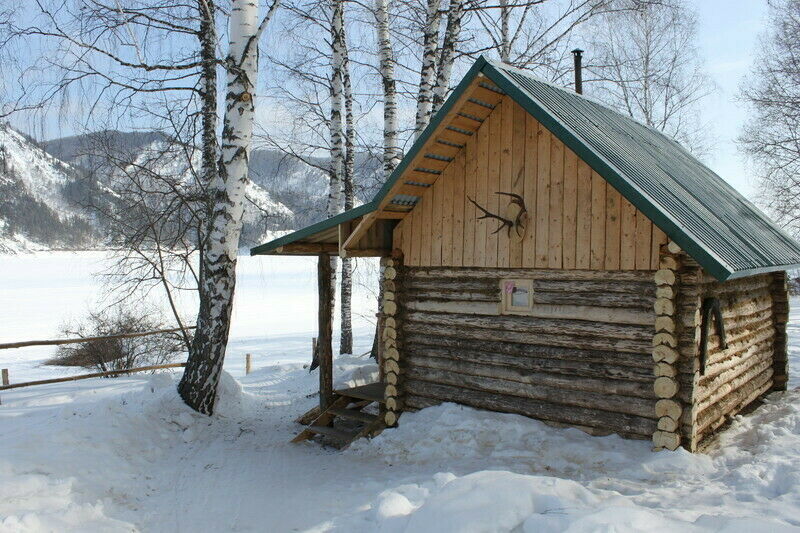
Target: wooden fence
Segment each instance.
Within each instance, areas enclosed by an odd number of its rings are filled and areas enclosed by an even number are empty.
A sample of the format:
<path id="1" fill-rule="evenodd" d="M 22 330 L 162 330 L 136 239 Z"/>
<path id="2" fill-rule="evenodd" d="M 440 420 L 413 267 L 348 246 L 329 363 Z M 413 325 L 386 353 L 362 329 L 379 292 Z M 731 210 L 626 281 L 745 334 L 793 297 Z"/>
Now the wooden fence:
<path id="1" fill-rule="evenodd" d="M 148 371 L 163 369 L 186 367 L 186 362 L 176 363 L 158 365 L 154 365 L 129 369 L 116 370 L 58 378 L 11 384 L 7 384 L 7 372 L 4 373 L 3 385 L 0 386 L 0 390 L 5 390 L 30 386 L 72 381 L 100 377 L 107 377 L 137 372 Z"/>

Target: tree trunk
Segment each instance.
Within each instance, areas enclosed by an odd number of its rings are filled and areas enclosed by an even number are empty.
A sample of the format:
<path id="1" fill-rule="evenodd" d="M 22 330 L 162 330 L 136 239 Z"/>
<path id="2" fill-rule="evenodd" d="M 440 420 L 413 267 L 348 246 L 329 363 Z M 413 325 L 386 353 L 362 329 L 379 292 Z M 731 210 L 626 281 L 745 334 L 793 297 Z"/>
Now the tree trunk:
<path id="1" fill-rule="evenodd" d="M 332 369 L 333 365 L 332 354 L 332 325 L 334 286 L 331 282 L 332 278 L 331 258 L 326 254 L 320 254 L 318 258 L 318 338 L 316 348 L 316 354 L 319 366 L 319 408 L 324 411 L 332 401 Z"/>
<path id="2" fill-rule="evenodd" d="M 203 414 L 213 414 L 218 384 L 223 365 L 229 331 L 235 284 L 235 267 L 241 229 L 245 190 L 248 178 L 248 161 L 253 126 L 255 82 L 257 76 L 258 34 L 258 3 L 251 0 L 234 0 L 230 16 L 230 44 L 226 59 L 227 85 L 221 155 L 218 168 L 219 173 L 209 191 L 211 210 L 206 233 L 207 241 L 201 265 L 202 281 L 199 287 L 200 304 L 195 335 L 186 368 L 178 388 L 180 395 L 189 406 Z"/>
<path id="3" fill-rule="evenodd" d="M 415 129 L 415 138 L 419 137 L 430 121 L 433 97 L 434 84 L 436 73 L 436 53 L 438 46 L 439 27 L 441 18 L 440 11 L 441 0 L 428 0 L 425 24 L 423 32 L 423 51 L 418 92 Z"/>
<path id="4" fill-rule="evenodd" d="M 500 8 L 501 29 L 500 44 L 500 58 L 503 63 L 510 64 L 511 45 L 510 28 L 510 12 L 511 8 L 508 5 L 508 0 L 499 0 Z"/>
<path id="5" fill-rule="evenodd" d="M 342 73 L 343 77 L 345 113 L 345 160 L 343 177 L 344 211 L 354 208 L 354 192 L 353 185 L 355 161 L 355 129 L 353 107 L 354 100 L 350 75 L 349 59 L 346 36 L 343 29 L 342 49 L 343 55 Z M 352 314 L 352 258 L 343 258 L 341 262 L 342 275 L 341 280 L 341 322 L 340 353 L 352 353 L 353 349 Z"/>
<path id="6" fill-rule="evenodd" d="M 433 102 L 431 114 L 437 113 L 444 101 L 447 95 L 449 87 L 451 75 L 455 57 L 455 49 L 461 30 L 461 24 L 464 12 L 463 0 L 450 0 L 446 27 L 437 68 L 437 78 L 434 90 Z"/>
<path id="7" fill-rule="evenodd" d="M 401 155 L 398 145 L 398 135 L 396 89 L 394 66 L 394 60 L 389 28 L 388 0 L 376 0 L 377 37 L 380 61 L 380 74 L 382 79 L 384 102 L 384 153 L 383 157 L 385 180 L 389 177 L 399 163 Z"/>

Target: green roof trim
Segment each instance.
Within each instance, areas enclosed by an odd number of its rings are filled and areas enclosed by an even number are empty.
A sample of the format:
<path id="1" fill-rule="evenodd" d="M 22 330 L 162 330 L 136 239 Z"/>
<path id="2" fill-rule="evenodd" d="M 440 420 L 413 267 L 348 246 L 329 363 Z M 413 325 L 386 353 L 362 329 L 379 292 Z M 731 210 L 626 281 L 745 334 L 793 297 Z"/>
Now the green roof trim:
<path id="1" fill-rule="evenodd" d="M 304 238 L 311 236 L 321 231 L 327 230 L 340 224 L 359 217 L 374 211 L 374 202 L 369 202 L 328 219 L 321 221 L 279 238 L 261 245 L 255 247 L 250 250 L 250 255 L 264 255 L 282 246 L 293 243 Z"/>
<path id="2" fill-rule="evenodd" d="M 473 81 L 481 74 L 512 98 L 590 166 L 719 281 L 800 267 L 800 246 L 743 196 L 671 138 L 591 99 L 538 80 L 528 72 L 499 63 L 490 62 L 481 56 L 472 66 L 371 202 L 360 207 L 252 249 L 251 255 L 266 253 L 377 209 Z"/>

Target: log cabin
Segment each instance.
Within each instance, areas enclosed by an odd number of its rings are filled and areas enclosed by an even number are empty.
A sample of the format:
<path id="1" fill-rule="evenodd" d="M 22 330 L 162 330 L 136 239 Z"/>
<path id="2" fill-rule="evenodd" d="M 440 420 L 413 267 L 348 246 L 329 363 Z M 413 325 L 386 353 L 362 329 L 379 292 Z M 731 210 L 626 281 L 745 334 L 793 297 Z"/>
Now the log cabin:
<path id="1" fill-rule="evenodd" d="M 652 440 L 654 449 L 703 450 L 731 417 L 787 385 L 787 270 L 800 266 L 800 246 L 727 183 L 674 140 L 583 95 L 538 80 L 528 72 L 479 58 L 371 202 L 253 249 L 252 254 L 320 256 L 320 406 L 303 419 L 308 426 L 295 441 L 323 433 L 346 441 L 402 423 L 400 413 L 446 402 L 529 416 L 555 425 L 578 427 L 592 434 Z M 382 275 L 380 382 L 357 390 L 331 391 L 330 321 L 324 317 L 331 296 L 329 256 L 381 257 Z M 335 419 L 358 417 L 360 412 L 364 427 L 351 433 L 336 428 Z M 381 406 L 378 415 L 366 416 L 362 408 L 371 402 Z"/>

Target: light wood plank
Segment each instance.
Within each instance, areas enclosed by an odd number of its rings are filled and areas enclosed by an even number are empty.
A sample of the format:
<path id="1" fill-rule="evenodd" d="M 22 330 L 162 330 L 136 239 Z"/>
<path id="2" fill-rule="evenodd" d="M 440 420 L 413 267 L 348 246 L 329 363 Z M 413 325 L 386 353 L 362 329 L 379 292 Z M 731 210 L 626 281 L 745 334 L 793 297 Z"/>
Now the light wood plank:
<path id="1" fill-rule="evenodd" d="M 563 269 L 576 269 L 577 207 L 577 155 L 571 150 L 565 147 L 564 156 L 563 217 L 562 236 Z"/>
<path id="2" fill-rule="evenodd" d="M 499 190 L 501 179 L 502 118 L 509 101 L 504 99 L 495 109 L 489 118 L 490 131 L 487 141 L 489 145 L 488 150 L 488 169 L 486 202 L 481 204 L 492 213 L 498 213 L 500 208 L 500 196 L 495 193 Z M 487 233 L 485 256 L 483 266 L 490 267 L 498 267 L 499 232 L 495 232 L 499 224 L 497 220 L 485 219 L 484 224 Z"/>
<path id="3" fill-rule="evenodd" d="M 506 97 L 502 105 L 501 128 L 499 141 L 501 144 L 499 181 L 496 191 L 507 192 L 512 192 L 513 174 L 514 169 L 513 164 L 514 107 L 515 103 L 510 97 Z M 506 227 L 498 233 L 498 267 L 509 267 L 510 263 L 511 245 L 509 232 Z M 497 195 L 498 208 L 496 213 L 505 218 L 510 199 L 506 196 Z"/>
<path id="4" fill-rule="evenodd" d="M 564 166 L 564 145 L 553 135 L 551 141 L 551 181 L 549 215 L 550 219 L 549 236 L 549 256 L 548 263 L 550 268 L 562 268 L 562 249 L 563 237 L 562 233 L 563 221 L 563 188 Z"/>
<path id="5" fill-rule="evenodd" d="M 638 270 L 649 270 L 650 266 L 652 227 L 652 223 L 642 212 L 637 210 L 636 212 L 635 261 L 635 268 Z"/>
<path id="6" fill-rule="evenodd" d="M 623 270 L 635 270 L 636 217 L 636 209 L 624 196 L 621 200 L 621 232 L 620 255 L 620 268 Z"/>
<path id="7" fill-rule="evenodd" d="M 534 268 L 536 250 L 535 246 L 537 227 L 537 171 L 538 139 L 539 123 L 530 115 L 526 113 L 525 151 L 524 174 L 524 195 L 526 206 L 528 210 L 528 225 L 522 246 L 523 250 L 523 266 L 527 268 Z"/>
<path id="8" fill-rule="evenodd" d="M 590 260 L 591 254 L 592 197 L 592 175 L 591 169 L 583 160 L 578 160 L 577 167 L 577 190 L 576 213 L 576 251 L 575 268 L 580 269 L 588 269 L 592 266 Z"/>
<path id="9" fill-rule="evenodd" d="M 465 148 L 465 154 L 464 159 L 465 167 L 464 171 L 465 183 L 464 206 L 463 210 L 464 216 L 464 249 L 462 263 L 465 266 L 475 266 L 476 263 L 474 254 L 476 241 L 476 222 L 477 210 L 468 198 L 476 199 L 477 173 L 477 140 L 472 140 Z M 477 136 L 479 140 L 482 135 L 481 130 L 487 127 L 485 122 Z"/>
<path id="10" fill-rule="evenodd" d="M 431 229 L 432 233 L 431 244 L 431 266 L 441 266 L 443 234 L 443 216 L 444 212 L 443 205 L 443 195 L 445 187 L 444 183 L 445 179 L 442 175 L 436 185 L 432 187 L 433 199 L 431 210 Z"/>
<path id="11" fill-rule="evenodd" d="M 551 133 L 539 123 L 537 146 L 538 144 L 537 159 L 537 204 L 536 227 L 536 254 L 535 267 L 540 268 L 546 268 L 549 264 L 549 228 L 550 182 L 550 145 Z"/>
<path id="12" fill-rule="evenodd" d="M 666 244 L 668 239 L 664 232 L 654 224 L 653 225 L 651 259 L 650 265 L 652 270 L 656 270 L 659 268 L 660 256 L 660 249 L 661 245 Z"/>
<path id="13" fill-rule="evenodd" d="M 526 118 L 529 114 L 519 105 L 513 102 L 513 129 L 512 152 L 513 163 L 511 191 L 523 197 L 523 201 L 525 201 L 525 168 Z M 509 266 L 512 268 L 518 268 L 522 267 L 523 259 L 523 244 L 521 240 L 515 237 L 510 242 Z"/>
<path id="14" fill-rule="evenodd" d="M 451 266 L 453 254 L 453 214 L 454 190 L 454 165 L 451 164 L 445 171 L 440 198 L 442 210 L 442 230 L 441 253 L 441 264 L 444 266 Z"/>
<path id="15" fill-rule="evenodd" d="M 605 222 L 606 218 L 605 214 L 606 202 L 606 181 L 599 175 L 592 170 L 591 175 L 592 205 L 591 248 L 590 265 L 591 269 L 600 270 L 604 269 L 605 251 Z"/>
<path id="16" fill-rule="evenodd" d="M 410 242 L 408 257 L 404 258 L 405 262 L 410 265 L 415 266 L 420 265 L 421 238 L 420 229 L 421 207 L 422 199 L 421 198 L 407 219 L 410 222 L 408 238 Z"/>
<path id="17" fill-rule="evenodd" d="M 454 161 L 454 174 L 453 218 L 452 241 L 452 264 L 457 267 L 463 265 L 464 245 L 464 212 L 465 174 L 465 154 L 462 150 L 456 157 Z"/>
<path id="18" fill-rule="evenodd" d="M 620 239 L 621 195 L 609 184 L 606 185 L 606 225 L 605 252 L 605 270 L 619 270 L 620 266 Z"/>
<path id="19" fill-rule="evenodd" d="M 433 235 L 432 222 L 432 211 L 434 195 L 434 189 L 432 186 L 422 197 L 421 213 L 422 215 L 420 229 L 421 240 L 420 259 L 420 264 L 426 266 L 431 264 L 432 239 Z"/>
<path id="20" fill-rule="evenodd" d="M 483 206 L 487 205 L 488 170 L 489 164 L 489 140 L 491 125 L 497 115 L 496 108 L 479 131 L 477 140 L 476 175 L 476 189 L 474 198 L 477 203 Z M 484 220 L 477 220 L 482 213 L 475 207 L 473 219 L 475 226 L 474 255 L 474 266 L 483 267 L 486 263 L 488 226 Z"/>

